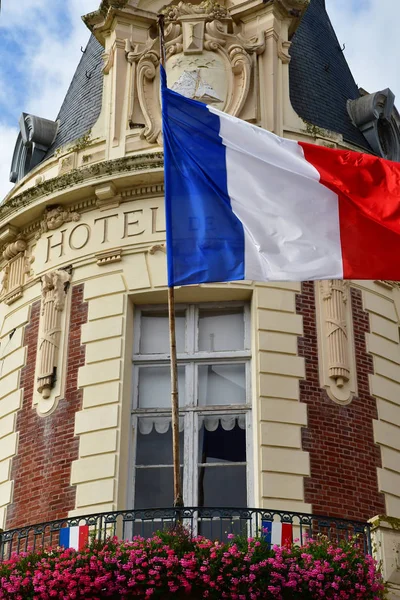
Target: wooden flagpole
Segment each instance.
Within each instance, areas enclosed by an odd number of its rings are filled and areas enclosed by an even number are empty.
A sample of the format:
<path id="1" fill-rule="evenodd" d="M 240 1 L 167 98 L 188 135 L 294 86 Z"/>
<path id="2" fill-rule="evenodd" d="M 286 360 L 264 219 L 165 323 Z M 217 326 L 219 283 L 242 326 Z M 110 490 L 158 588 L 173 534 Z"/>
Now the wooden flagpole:
<path id="1" fill-rule="evenodd" d="M 177 361 L 176 338 L 175 309 L 175 295 L 173 286 L 168 286 L 168 307 L 169 323 L 170 345 L 171 393 L 172 425 L 173 459 L 174 498 L 174 507 L 183 507 L 183 500 L 180 470 L 179 416 L 178 378 Z M 158 17 L 158 25 L 160 41 L 160 64 L 165 68 L 164 18 L 164 15 L 160 14 Z"/>

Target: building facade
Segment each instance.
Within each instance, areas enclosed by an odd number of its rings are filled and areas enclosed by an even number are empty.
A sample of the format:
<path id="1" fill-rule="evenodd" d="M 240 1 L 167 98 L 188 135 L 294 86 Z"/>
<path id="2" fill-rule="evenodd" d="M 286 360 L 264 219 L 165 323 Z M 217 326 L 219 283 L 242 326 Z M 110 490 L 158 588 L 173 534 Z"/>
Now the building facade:
<path id="1" fill-rule="evenodd" d="M 182 3 L 164 8 L 164 0 L 103 0 L 99 10 L 83 18 L 92 33 L 56 122 L 23 113 L 11 171 L 15 186 L 0 206 L 2 288 L 0 299 L 0 526 L 6 530 L 44 521 L 110 511 L 173 505 L 163 169 L 159 83 L 160 48 L 156 14 L 165 12 L 166 68 L 170 87 L 285 137 L 327 146 L 372 153 L 400 161 L 399 118 L 390 89 L 369 93 L 356 87 L 321 0 L 288 0 Z M 182 475 L 185 506 L 252 506 L 366 521 L 375 518 L 377 548 L 395 597 L 400 587 L 399 537 L 400 509 L 400 287 L 393 281 L 337 281 L 265 284 L 246 282 L 182 287 L 176 290 Z"/>

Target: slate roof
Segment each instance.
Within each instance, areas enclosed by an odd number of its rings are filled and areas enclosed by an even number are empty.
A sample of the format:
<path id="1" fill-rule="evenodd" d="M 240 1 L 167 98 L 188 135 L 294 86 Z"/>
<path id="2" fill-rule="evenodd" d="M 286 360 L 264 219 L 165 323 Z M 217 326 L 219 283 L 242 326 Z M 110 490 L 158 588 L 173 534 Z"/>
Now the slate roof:
<path id="1" fill-rule="evenodd" d="M 73 78 L 57 118 L 61 123 L 55 141 L 45 157 L 48 158 L 53 155 L 56 149 L 80 138 L 92 128 L 99 116 L 102 104 L 103 75 L 102 70 L 102 56 L 104 49 L 94 36 L 91 36 Z"/>
<path id="2" fill-rule="evenodd" d="M 312 0 L 293 38 L 290 52 L 292 59 L 290 65 L 290 96 L 293 107 L 299 116 L 311 124 L 342 134 L 345 141 L 349 142 L 370 150 L 368 143 L 360 132 L 352 123 L 347 111 L 346 104 L 348 99 L 356 99 L 360 97 L 359 91 L 345 58 L 326 10 L 325 0 Z"/>

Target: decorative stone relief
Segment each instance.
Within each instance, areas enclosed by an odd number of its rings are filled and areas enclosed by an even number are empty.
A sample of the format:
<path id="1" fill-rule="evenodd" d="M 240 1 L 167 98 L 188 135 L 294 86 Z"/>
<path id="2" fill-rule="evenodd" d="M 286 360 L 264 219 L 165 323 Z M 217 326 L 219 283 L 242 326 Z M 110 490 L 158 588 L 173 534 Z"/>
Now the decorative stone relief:
<path id="1" fill-rule="evenodd" d="M 228 33 L 234 26 L 228 10 L 212 0 L 206 0 L 197 5 L 180 2 L 177 6 L 167 7 L 165 11 L 165 31 L 166 67 L 169 87 L 187 97 L 211 104 L 232 115 L 239 116 L 248 97 L 256 64 L 251 55 L 263 53 L 265 46 L 264 40 L 257 37 L 247 39 L 242 36 L 239 30 L 235 33 Z M 134 127 L 133 115 L 136 101 L 138 100 L 145 123 L 140 136 L 152 144 L 158 142 L 161 130 L 161 110 L 158 90 L 159 40 L 155 39 L 145 44 L 133 44 L 127 40 L 126 53 L 128 62 L 132 65 L 132 90 L 130 100 L 129 119 Z"/>
<path id="2" fill-rule="evenodd" d="M 59 167 L 58 174 L 61 175 L 69 172 L 76 168 L 77 164 L 77 156 L 76 152 L 72 153 L 65 157 L 59 159 Z"/>
<path id="3" fill-rule="evenodd" d="M 156 244 L 152 246 L 151 246 L 148 251 L 150 255 L 153 255 L 158 252 L 162 252 L 162 253 L 166 254 L 167 250 L 166 249 L 166 244 Z"/>
<path id="4" fill-rule="evenodd" d="M 111 251 L 103 252 L 95 254 L 98 266 L 104 266 L 112 263 L 121 262 L 122 258 L 122 249 L 118 248 L 120 249 L 115 249 Z"/>
<path id="5" fill-rule="evenodd" d="M 348 282 L 340 280 L 328 280 L 317 283 L 319 306 L 317 311 L 319 315 L 320 355 L 320 367 L 321 385 L 327 389 L 328 394 L 332 400 L 341 404 L 349 403 L 355 391 L 354 387 L 355 375 L 350 298 Z"/>
<path id="6" fill-rule="evenodd" d="M 161 110 L 159 94 L 156 90 L 156 81 L 157 68 L 159 65 L 159 42 L 158 38 L 147 43 L 144 47 L 137 45 L 134 48 L 128 40 L 126 46 L 128 62 L 132 65 L 132 83 L 133 89 L 131 93 L 129 123 L 134 123 L 134 106 L 137 97 L 145 122 L 145 126 L 140 135 L 144 139 L 151 143 L 157 143 L 161 132 Z"/>
<path id="7" fill-rule="evenodd" d="M 47 208 L 43 216 L 40 226 L 39 230 L 36 235 L 36 239 L 39 239 L 43 233 L 50 231 L 56 230 L 66 223 L 71 222 L 76 222 L 80 220 L 80 214 L 76 212 L 72 212 L 67 210 L 61 206 L 51 207 Z"/>
<path id="8" fill-rule="evenodd" d="M 43 399 L 48 399 L 54 386 L 56 377 L 61 329 L 61 317 L 65 304 L 66 296 L 71 280 L 71 269 L 53 271 L 42 276 L 41 325 L 38 353 L 37 378 L 37 391 L 42 395 Z"/>
<path id="9" fill-rule="evenodd" d="M 0 293 L 0 300 L 9 305 L 22 297 L 25 278 L 26 274 L 30 274 L 30 261 L 26 253 L 27 243 L 23 237 L 19 235 L 16 240 L 6 245 L 3 251 L 3 258 L 7 261 L 3 269 L 2 287 Z"/>

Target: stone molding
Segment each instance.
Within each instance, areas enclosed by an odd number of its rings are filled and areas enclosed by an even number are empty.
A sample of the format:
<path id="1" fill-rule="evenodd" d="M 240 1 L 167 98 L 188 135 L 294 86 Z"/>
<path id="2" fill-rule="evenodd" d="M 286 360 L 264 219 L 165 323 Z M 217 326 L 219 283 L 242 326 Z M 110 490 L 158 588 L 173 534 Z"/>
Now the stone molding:
<path id="1" fill-rule="evenodd" d="M 97 260 L 97 266 L 104 266 L 112 263 L 121 262 L 122 258 L 122 249 L 115 249 L 110 251 L 97 253 L 95 256 Z"/>
<path id="2" fill-rule="evenodd" d="M 0 219 L 4 221 L 11 218 L 12 213 L 19 211 L 25 207 L 40 199 L 44 199 L 58 192 L 70 190 L 72 186 L 87 183 L 89 186 L 93 179 L 103 176 L 112 177 L 113 175 L 128 174 L 132 174 L 144 171 L 163 171 L 163 152 L 149 152 L 112 160 L 105 161 L 86 167 L 81 167 L 67 174 L 45 181 L 41 184 L 30 188 L 14 196 L 8 197 L 0 207 Z"/>

